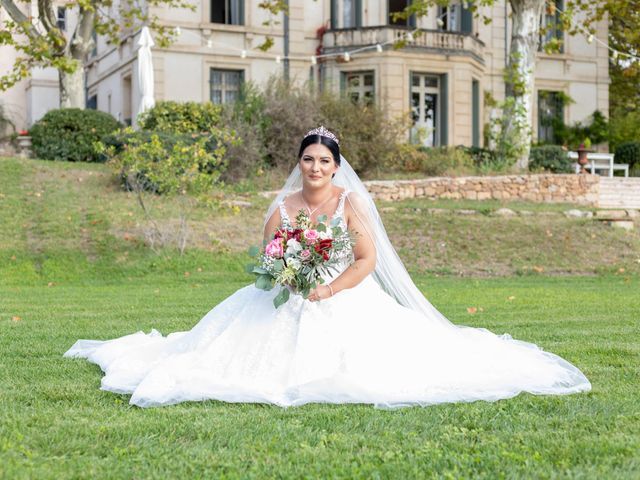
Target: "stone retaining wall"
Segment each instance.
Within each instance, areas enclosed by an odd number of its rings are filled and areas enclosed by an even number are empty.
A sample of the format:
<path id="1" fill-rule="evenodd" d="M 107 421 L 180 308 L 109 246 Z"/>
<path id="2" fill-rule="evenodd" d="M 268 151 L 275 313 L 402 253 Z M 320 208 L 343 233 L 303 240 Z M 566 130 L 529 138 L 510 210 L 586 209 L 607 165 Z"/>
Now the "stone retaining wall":
<path id="1" fill-rule="evenodd" d="M 599 179 L 597 175 L 584 174 L 580 175 L 570 174 L 531 174 L 529 175 L 511 175 L 487 177 L 435 177 L 417 180 L 371 181 L 364 182 L 374 198 L 387 201 L 415 198 L 484 200 L 489 199 L 512 200 L 522 200 L 538 202 L 563 203 L 570 203 L 595 206 L 598 202 L 599 192 Z"/>

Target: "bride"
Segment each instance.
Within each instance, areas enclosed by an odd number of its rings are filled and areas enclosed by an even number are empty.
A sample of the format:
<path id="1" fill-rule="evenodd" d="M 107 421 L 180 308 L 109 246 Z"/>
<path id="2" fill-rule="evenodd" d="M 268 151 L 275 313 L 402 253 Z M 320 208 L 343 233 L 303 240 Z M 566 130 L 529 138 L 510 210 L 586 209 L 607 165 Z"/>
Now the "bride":
<path id="1" fill-rule="evenodd" d="M 216 399 L 231 402 L 256 402 L 290 406 L 315 402 L 338 403 L 367 403 L 383 408 L 478 400 L 496 401 L 525 392 L 536 394 L 565 394 L 590 390 L 592 386 L 580 370 L 560 357 L 531 344 L 482 329 L 453 325 L 427 301 L 416 287 L 390 243 L 371 196 L 340 152 L 338 138 L 322 126 L 310 131 L 301 142 L 298 163 L 265 217 L 264 239 L 272 238 L 275 229 L 293 226 L 298 211 L 303 208 L 313 221 L 325 214 L 356 234 L 356 244 L 340 254 L 339 270 L 324 277 L 325 283 L 311 290 L 307 299 L 293 294 L 288 302 L 276 309 L 272 303 L 280 287 L 267 292 L 250 285 L 239 290 L 207 313 L 190 331 L 171 333 L 165 337 L 154 329 L 146 335 L 143 331 L 111 340 L 79 340 L 63 355 L 85 358 L 105 371 L 100 389 L 132 395 L 129 403 L 143 407 L 168 405 L 186 401 Z"/>

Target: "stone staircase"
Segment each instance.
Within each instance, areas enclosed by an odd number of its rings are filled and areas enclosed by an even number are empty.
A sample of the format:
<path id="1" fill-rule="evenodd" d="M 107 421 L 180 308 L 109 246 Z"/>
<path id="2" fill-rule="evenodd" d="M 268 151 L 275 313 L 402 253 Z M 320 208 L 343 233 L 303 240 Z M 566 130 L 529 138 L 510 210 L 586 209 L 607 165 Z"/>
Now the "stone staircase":
<path id="1" fill-rule="evenodd" d="M 640 177 L 600 177 L 598 208 L 635 209 L 640 210 Z"/>

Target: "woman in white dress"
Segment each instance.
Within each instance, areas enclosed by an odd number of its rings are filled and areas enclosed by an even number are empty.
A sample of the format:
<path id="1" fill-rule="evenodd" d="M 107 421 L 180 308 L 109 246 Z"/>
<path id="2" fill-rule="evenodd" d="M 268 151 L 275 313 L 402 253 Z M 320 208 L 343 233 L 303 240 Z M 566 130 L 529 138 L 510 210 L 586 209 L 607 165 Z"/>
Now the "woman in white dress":
<path id="1" fill-rule="evenodd" d="M 295 294 L 277 310 L 272 302 L 280 287 L 267 292 L 250 285 L 239 290 L 208 312 L 190 331 L 172 333 L 164 337 L 158 331 L 140 332 L 110 340 L 78 340 L 64 356 L 85 358 L 101 367 L 105 374 L 100 385 L 103 390 L 132 394 L 130 403 L 143 407 L 168 405 L 186 401 L 214 399 L 232 402 L 256 402 L 290 406 L 314 402 L 339 403 L 367 403 L 383 408 L 465 401 L 505 399 L 526 391 L 535 394 L 565 394 L 591 390 L 590 382 L 575 366 L 533 344 L 512 339 L 509 335 L 495 335 L 487 330 L 453 325 L 427 301 L 411 280 L 388 239 L 374 203 L 361 181 L 340 153 L 338 139 L 322 126 L 309 132 L 302 141 L 298 163 L 265 217 L 264 239 L 271 238 L 277 228 L 292 226 L 298 210 L 305 209 L 313 221 L 324 214 L 357 233 L 355 247 L 337 253 L 342 258 L 338 271 L 325 277 L 325 283 L 312 290 L 307 299 Z"/>

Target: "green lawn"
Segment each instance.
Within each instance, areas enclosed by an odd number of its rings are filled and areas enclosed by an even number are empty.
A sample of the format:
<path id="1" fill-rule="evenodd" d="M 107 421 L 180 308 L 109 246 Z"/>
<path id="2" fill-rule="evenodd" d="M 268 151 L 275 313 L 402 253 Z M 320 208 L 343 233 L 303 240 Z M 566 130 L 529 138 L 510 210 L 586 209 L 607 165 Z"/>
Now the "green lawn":
<path id="1" fill-rule="evenodd" d="M 306 477 L 359 478 L 471 477 L 498 478 L 638 478 L 640 471 L 639 345 L 640 279 L 616 277 L 528 278 L 483 280 L 419 277 L 420 286 L 443 313 L 456 323 L 486 327 L 497 333 L 507 332 L 559 354 L 581 368 L 594 385 L 591 393 L 557 397 L 536 397 L 527 394 L 495 403 L 481 402 L 384 411 L 367 406 L 309 405 L 286 409 L 272 406 L 229 404 L 213 401 L 142 410 L 128 405 L 128 397 L 100 391 L 100 368 L 83 360 L 62 359 L 62 353 L 78 338 L 110 338 L 154 327 L 165 333 L 190 328 L 210 308 L 245 282 L 208 278 L 204 273 L 185 276 L 149 275 L 115 284 L 77 281 L 51 286 L 0 286 L 0 478 L 179 478 L 295 478 Z M 482 307 L 482 312 L 472 315 L 466 311 L 469 306 Z"/>
<path id="2" fill-rule="evenodd" d="M 593 392 L 561 397 L 520 396 L 495 403 L 480 402 L 385 411 L 362 405 L 310 405 L 286 409 L 263 405 L 198 402 L 156 409 L 129 407 L 127 397 L 98 390 L 102 374 L 96 365 L 61 357 L 77 338 L 107 339 L 155 327 L 164 334 L 190 328 L 212 307 L 251 279 L 242 269 L 247 258 L 241 253 L 259 234 L 261 212 L 269 201 L 253 194 L 244 197 L 253 203 L 240 214 L 222 206 L 196 210 L 193 228 L 200 226 L 214 239 L 180 256 L 168 249 L 157 255 L 149 251 L 138 234 L 142 219 L 130 195 L 119 190 L 104 166 L 0 159 L 0 364 L 0 478 L 431 478 L 640 478 L 640 344 L 640 234 L 615 231 L 592 221 L 567 219 L 558 212 L 566 206 L 410 201 L 383 205 L 385 224 L 420 289 L 454 323 L 483 327 L 535 343 L 577 365 L 593 383 Z M 497 218 L 486 214 L 501 206 L 546 213 L 535 217 Z M 428 214 L 430 208 L 477 208 L 476 216 Z M 174 204 L 160 198 L 156 207 L 166 221 L 172 219 Z"/>

